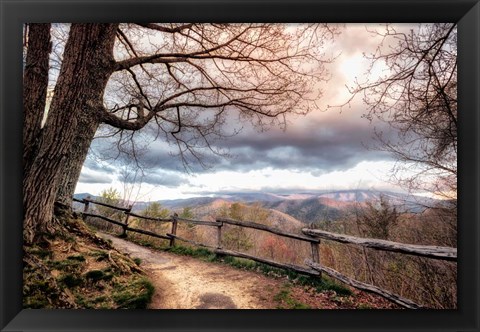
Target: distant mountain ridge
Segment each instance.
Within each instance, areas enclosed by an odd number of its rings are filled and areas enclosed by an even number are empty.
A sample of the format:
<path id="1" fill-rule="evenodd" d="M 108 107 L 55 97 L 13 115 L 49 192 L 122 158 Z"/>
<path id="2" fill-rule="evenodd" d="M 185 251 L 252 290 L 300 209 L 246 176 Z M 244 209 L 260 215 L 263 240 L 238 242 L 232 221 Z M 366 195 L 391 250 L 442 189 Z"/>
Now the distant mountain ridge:
<path id="1" fill-rule="evenodd" d="M 265 208 L 275 210 L 306 223 L 322 220 L 332 221 L 340 219 L 348 210 L 356 204 L 363 205 L 368 201 L 378 201 L 383 194 L 398 210 L 417 213 L 423 211 L 426 206 L 431 206 L 439 201 L 430 198 L 409 196 L 405 194 L 383 191 L 357 189 L 359 190 L 344 190 L 317 192 L 309 192 L 285 194 L 251 192 L 247 193 L 223 193 L 210 196 L 206 196 L 183 199 L 163 200 L 156 201 L 169 210 L 180 212 L 185 206 L 196 210 L 201 216 L 207 211 L 218 209 L 220 205 L 238 202 L 249 204 L 259 202 Z M 134 204 L 133 211 L 142 211 L 151 203 L 139 201 Z M 80 193 L 73 196 L 79 199 L 89 196 L 93 199 L 99 199 L 99 197 L 84 193 Z"/>

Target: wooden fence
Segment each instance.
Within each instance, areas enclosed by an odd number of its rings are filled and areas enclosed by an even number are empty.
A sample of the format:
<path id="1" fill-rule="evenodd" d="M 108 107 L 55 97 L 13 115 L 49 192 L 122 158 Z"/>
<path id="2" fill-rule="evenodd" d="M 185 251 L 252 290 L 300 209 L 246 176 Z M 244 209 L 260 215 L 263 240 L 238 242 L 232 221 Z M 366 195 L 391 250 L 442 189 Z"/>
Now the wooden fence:
<path id="1" fill-rule="evenodd" d="M 248 259 L 279 268 L 287 269 L 311 276 L 320 277 L 324 273 L 344 283 L 361 290 L 377 294 L 405 308 L 414 309 L 422 308 L 422 306 L 410 300 L 375 286 L 361 282 L 344 275 L 339 272 L 321 264 L 319 251 L 320 239 L 324 239 L 344 243 L 359 245 L 377 250 L 397 252 L 399 253 L 449 261 L 457 261 L 457 249 L 446 247 L 414 245 L 369 238 L 362 238 L 307 228 L 302 229 L 302 234 L 296 234 L 287 232 L 258 223 L 221 218 L 217 218 L 215 222 L 195 220 L 182 218 L 175 214 L 169 218 L 152 218 L 133 213 L 131 204 L 128 208 L 119 207 L 105 203 L 92 200 L 88 197 L 80 200 L 73 197 L 74 201 L 85 204 L 82 214 L 83 218 L 90 217 L 98 218 L 122 227 L 123 232 L 120 236 L 127 237 L 127 231 L 134 232 L 170 241 L 169 245 L 174 246 L 177 240 L 189 243 L 198 246 L 210 248 L 217 254 Z M 272 260 L 262 258 L 245 253 L 226 249 L 222 245 L 222 227 L 226 224 L 264 231 L 277 235 L 309 243 L 311 250 L 311 257 L 304 260 L 307 267 L 277 262 Z M 177 235 L 177 227 L 179 222 L 212 227 L 216 227 L 216 245 L 212 246 L 183 238 Z M 131 216 L 142 219 L 161 222 L 172 222 L 171 232 L 163 235 L 129 226 L 129 220 Z M 122 222 L 97 214 L 89 212 L 90 203 L 99 205 L 121 211 L 125 214 L 125 218 Z"/>

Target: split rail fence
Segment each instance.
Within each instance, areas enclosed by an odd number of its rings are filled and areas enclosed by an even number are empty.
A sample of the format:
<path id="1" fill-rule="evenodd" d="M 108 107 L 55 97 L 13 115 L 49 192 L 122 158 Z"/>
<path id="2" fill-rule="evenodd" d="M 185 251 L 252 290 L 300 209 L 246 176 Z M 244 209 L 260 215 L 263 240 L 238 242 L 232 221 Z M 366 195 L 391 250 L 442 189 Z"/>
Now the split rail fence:
<path id="1" fill-rule="evenodd" d="M 182 218 L 175 214 L 169 218 L 155 218 L 143 216 L 132 212 L 132 205 L 126 208 L 92 200 L 88 197 L 84 199 L 73 198 L 74 201 L 84 204 L 82 215 L 84 220 L 88 217 L 98 218 L 122 227 L 122 237 L 127 237 L 127 231 L 134 232 L 162 239 L 169 240 L 169 245 L 174 247 L 177 240 L 198 246 L 213 249 L 213 253 L 248 259 L 275 267 L 295 271 L 302 274 L 321 278 L 322 273 L 358 289 L 379 295 L 403 307 L 411 309 L 424 308 L 419 304 L 373 285 L 361 282 L 344 275 L 337 271 L 321 264 L 319 247 L 321 239 L 356 245 L 383 251 L 388 251 L 440 260 L 457 262 L 457 249 L 448 247 L 414 245 L 369 238 L 362 238 L 319 230 L 306 228 L 302 229 L 302 234 L 296 234 L 287 232 L 258 223 L 221 218 L 217 218 L 215 222 L 188 219 Z M 306 267 L 290 264 L 282 263 L 241 252 L 225 249 L 222 245 L 222 228 L 225 224 L 265 231 L 277 235 L 309 243 L 311 250 L 311 258 L 305 260 Z M 190 224 L 207 226 L 216 228 L 216 245 L 212 246 L 183 238 L 177 235 L 178 222 Z M 161 234 L 129 226 L 130 216 L 146 220 L 162 222 L 172 222 L 171 233 Z M 123 223 L 98 214 L 88 212 L 90 204 L 96 204 L 120 211 L 126 215 Z"/>

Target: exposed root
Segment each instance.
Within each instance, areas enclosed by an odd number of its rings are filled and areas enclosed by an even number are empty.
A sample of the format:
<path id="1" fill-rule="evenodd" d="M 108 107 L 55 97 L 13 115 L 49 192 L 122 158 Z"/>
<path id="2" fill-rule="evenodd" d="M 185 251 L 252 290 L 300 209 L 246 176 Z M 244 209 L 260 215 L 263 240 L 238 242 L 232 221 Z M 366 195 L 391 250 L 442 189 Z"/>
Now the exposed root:
<path id="1" fill-rule="evenodd" d="M 123 273 L 129 273 L 136 272 L 144 274 L 147 273 L 139 267 L 138 267 L 136 263 L 127 256 L 122 255 L 117 252 L 113 252 L 111 249 L 108 253 L 108 258 L 111 263 L 115 266 Z"/>

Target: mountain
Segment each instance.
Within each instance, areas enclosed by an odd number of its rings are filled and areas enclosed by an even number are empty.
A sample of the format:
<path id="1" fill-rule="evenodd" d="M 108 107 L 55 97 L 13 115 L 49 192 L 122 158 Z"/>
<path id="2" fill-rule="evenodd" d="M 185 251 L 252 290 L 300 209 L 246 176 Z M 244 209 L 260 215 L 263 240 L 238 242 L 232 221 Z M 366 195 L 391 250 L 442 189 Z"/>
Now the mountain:
<path id="1" fill-rule="evenodd" d="M 219 216 L 221 215 L 223 209 L 231 207 L 235 202 L 230 201 L 223 198 L 217 198 L 196 206 L 191 206 L 191 211 L 194 215 L 194 219 L 213 221 Z M 292 216 L 278 210 L 269 208 L 263 204 L 261 204 L 263 209 L 268 212 L 268 217 L 261 222 L 286 231 L 295 231 L 305 226 L 304 222 L 298 220 Z M 239 203 L 246 213 L 250 212 L 251 203 Z M 181 212 L 181 210 L 177 210 L 177 212 Z"/>
<path id="2" fill-rule="evenodd" d="M 310 198 L 306 199 L 289 199 L 281 201 L 266 203 L 264 203 L 264 207 L 280 211 L 289 215 L 305 223 L 312 223 L 321 220 L 336 220 L 341 218 L 344 212 L 340 208 L 334 207 L 324 203 L 321 198 Z"/>
<path id="3" fill-rule="evenodd" d="M 287 194 L 264 193 L 260 192 L 238 193 L 234 192 L 228 193 L 214 194 L 210 196 L 197 197 L 185 199 L 162 200 L 158 201 L 163 207 L 176 212 L 181 212 L 184 207 L 190 207 L 200 216 L 210 215 L 224 205 L 228 206 L 232 203 L 239 202 L 247 204 L 260 203 L 264 208 L 274 210 L 284 215 L 288 215 L 304 223 L 316 222 L 320 220 L 329 221 L 334 221 L 342 218 L 348 210 L 356 205 L 362 207 L 368 201 L 378 201 L 382 195 L 401 212 L 422 213 L 426 206 L 431 206 L 441 201 L 428 198 L 385 191 L 365 190 L 340 190 L 335 191 L 304 192 Z M 133 212 L 141 212 L 151 203 L 139 201 L 134 204 Z M 73 196 L 80 199 L 90 196 L 94 199 L 99 198 L 87 193 L 80 193 Z M 78 207 L 80 203 L 75 203 Z"/>

